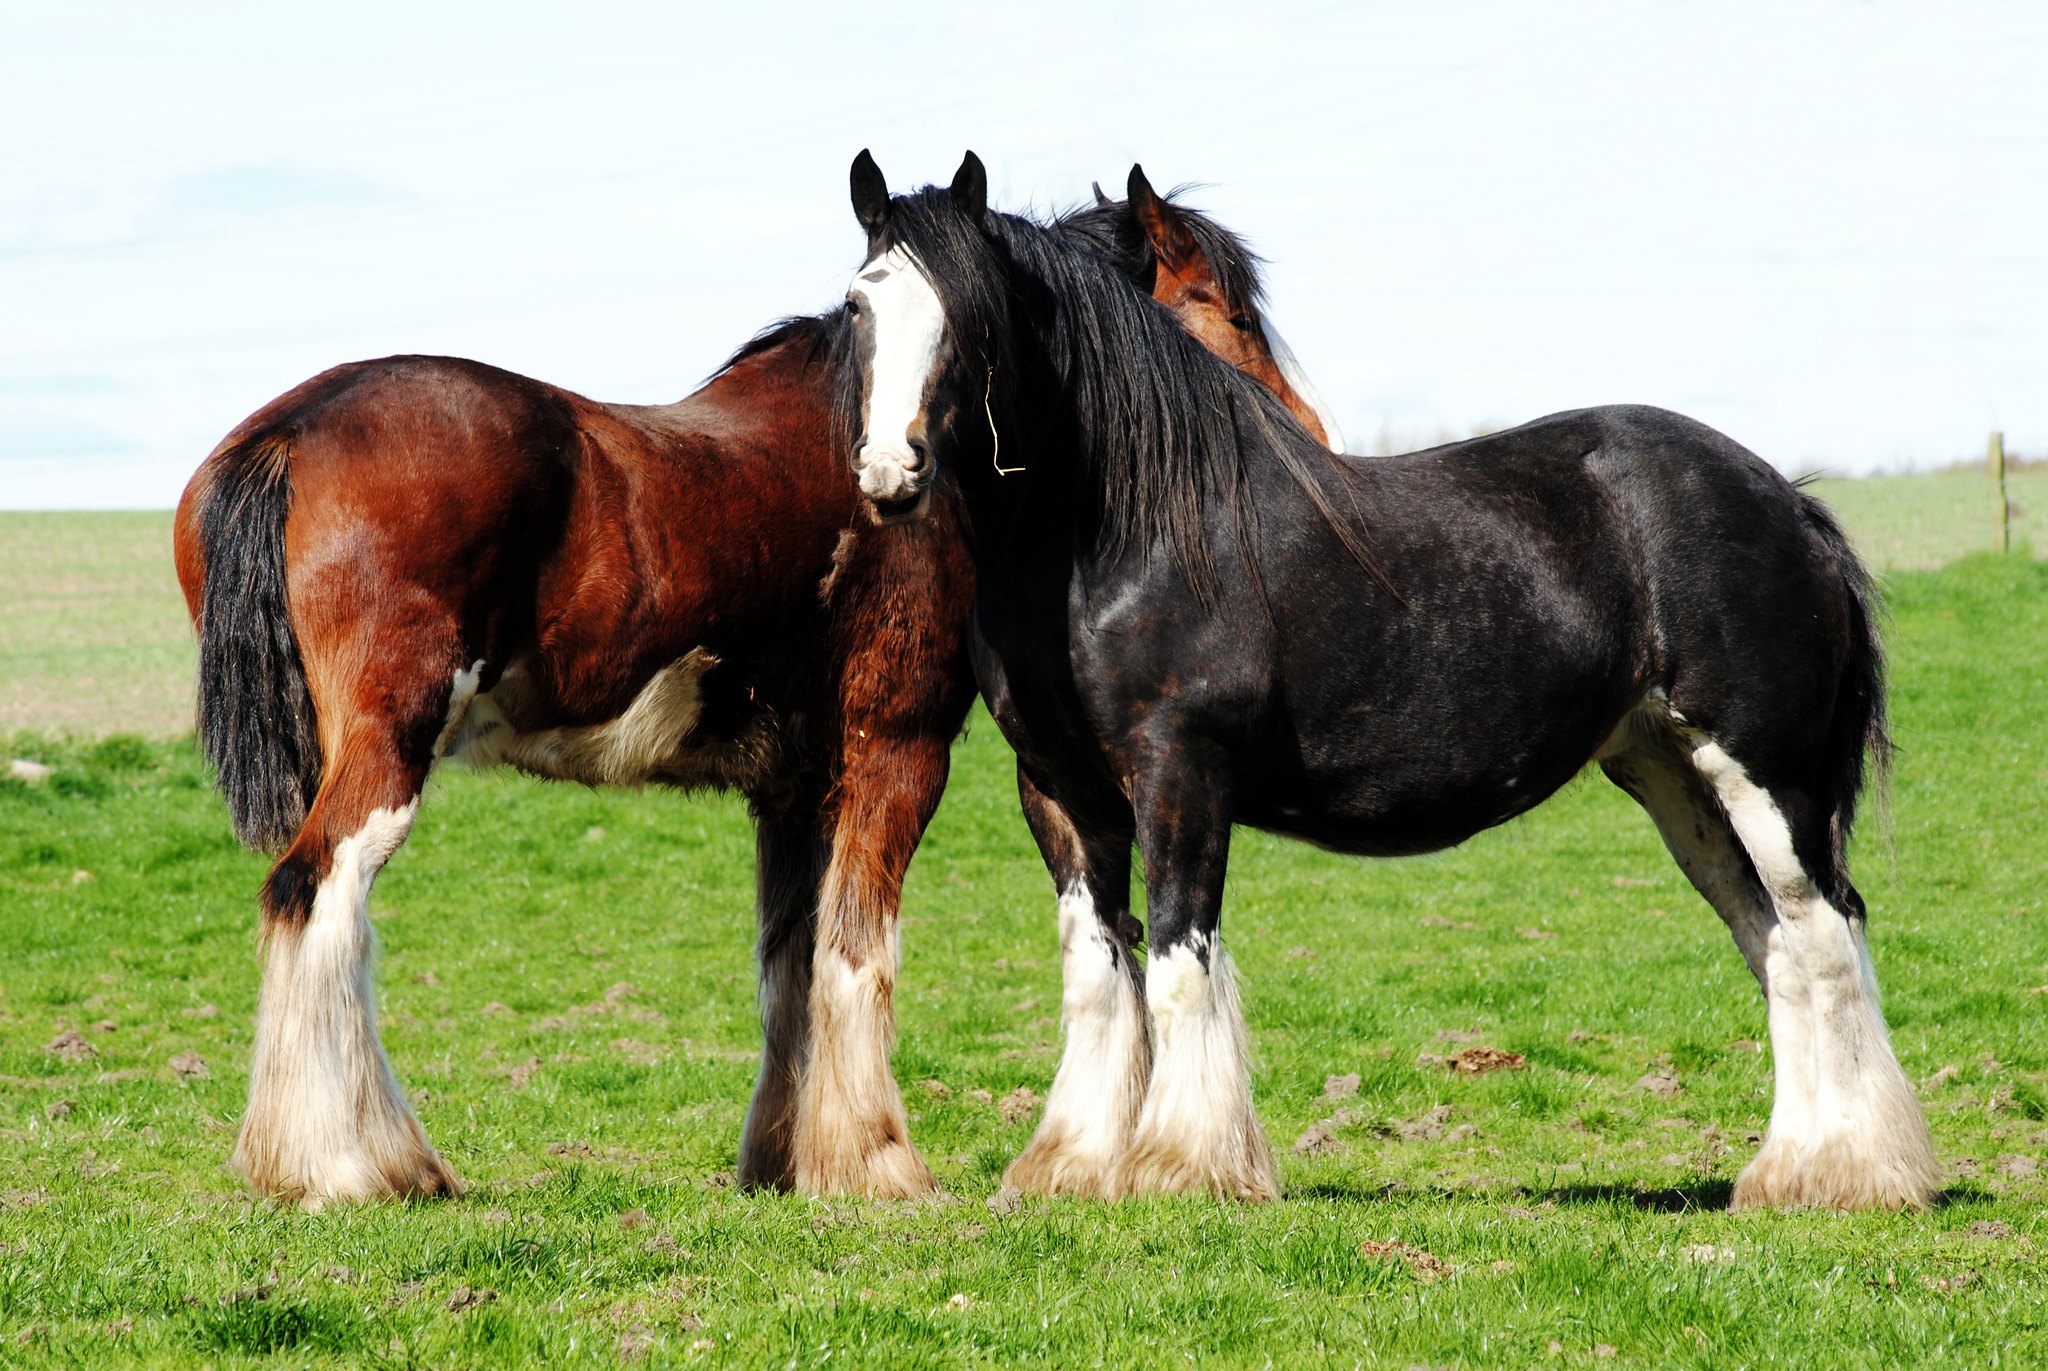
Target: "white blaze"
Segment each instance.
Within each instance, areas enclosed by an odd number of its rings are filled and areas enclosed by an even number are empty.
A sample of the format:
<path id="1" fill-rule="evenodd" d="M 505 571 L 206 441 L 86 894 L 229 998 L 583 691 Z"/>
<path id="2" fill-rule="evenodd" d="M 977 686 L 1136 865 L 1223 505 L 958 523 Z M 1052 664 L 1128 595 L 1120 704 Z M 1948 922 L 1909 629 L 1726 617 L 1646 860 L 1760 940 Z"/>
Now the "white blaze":
<path id="1" fill-rule="evenodd" d="M 923 410 L 925 393 L 943 338 L 945 320 L 942 305 L 916 257 L 898 246 L 865 265 L 849 288 L 848 297 L 870 316 L 875 333 L 865 416 L 865 441 L 858 455 L 861 488 L 870 499 L 900 500 L 915 494 L 924 479 L 909 445 L 908 431 Z"/>
<path id="2" fill-rule="evenodd" d="M 1269 320 L 1263 320 L 1263 326 L 1266 340 L 1281 375 L 1300 398 L 1313 411 L 1324 430 L 1327 444 L 1331 451 L 1342 454 L 1345 450 L 1345 441 L 1335 418 L 1309 379 L 1292 350 Z"/>

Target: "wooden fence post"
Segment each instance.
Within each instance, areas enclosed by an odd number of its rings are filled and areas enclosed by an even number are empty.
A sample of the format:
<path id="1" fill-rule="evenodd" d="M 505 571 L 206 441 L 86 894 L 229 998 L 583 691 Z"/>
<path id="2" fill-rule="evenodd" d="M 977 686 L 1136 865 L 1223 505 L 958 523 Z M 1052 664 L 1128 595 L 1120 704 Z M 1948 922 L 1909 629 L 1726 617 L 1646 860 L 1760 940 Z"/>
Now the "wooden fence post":
<path id="1" fill-rule="evenodd" d="M 1990 473 L 1997 486 L 1998 504 L 1998 544 L 2001 554 L 2008 553 L 2010 548 L 2010 504 L 2007 491 L 2004 448 L 2002 431 L 1994 431 L 1990 434 L 1988 446 L 1988 462 Z"/>

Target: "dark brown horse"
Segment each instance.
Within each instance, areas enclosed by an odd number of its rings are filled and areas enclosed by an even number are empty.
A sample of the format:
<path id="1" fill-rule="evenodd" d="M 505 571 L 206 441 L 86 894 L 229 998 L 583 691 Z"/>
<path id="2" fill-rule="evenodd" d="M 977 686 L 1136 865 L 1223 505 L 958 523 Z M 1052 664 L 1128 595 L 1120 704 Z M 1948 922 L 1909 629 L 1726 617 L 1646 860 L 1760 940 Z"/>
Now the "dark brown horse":
<path id="1" fill-rule="evenodd" d="M 373 879 L 410 830 L 428 771 L 444 756 L 594 784 L 732 788 L 746 795 L 756 822 L 763 1064 L 739 1149 L 743 1182 L 823 1193 L 917 1194 L 933 1182 L 912 1144 L 889 1063 L 901 880 L 947 777 L 948 749 L 974 692 L 964 644 L 973 577 L 955 507 L 944 498 L 918 530 L 881 529 L 832 443 L 831 407 L 852 336 L 843 310 L 778 325 L 678 405 L 607 405 L 471 361 L 409 356 L 343 366 L 315 377 L 251 415 L 206 459 L 183 495 L 176 522 L 177 571 L 200 638 L 199 731 L 243 841 L 281 854 L 262 889 L 264 972 L 249 1100 L 233 1161 L 256 1191 L 303 1202 L 453 1192 L 457 1178 L 426 1139 L 393 1076 L 374 1027 L 367 897 Z M 1219 341 L 1311 422 L 1315 407 L 1286 383 L 1259 323 L 1251 257 L 1210 223 L 1164 203 L 1146 187 L 1136 210 L 1104 203 L 1071 218 L 1075 239 L 1114 252 L 1124 274 L 1176 292 L 1183 318 L 1238 320 Z"/>

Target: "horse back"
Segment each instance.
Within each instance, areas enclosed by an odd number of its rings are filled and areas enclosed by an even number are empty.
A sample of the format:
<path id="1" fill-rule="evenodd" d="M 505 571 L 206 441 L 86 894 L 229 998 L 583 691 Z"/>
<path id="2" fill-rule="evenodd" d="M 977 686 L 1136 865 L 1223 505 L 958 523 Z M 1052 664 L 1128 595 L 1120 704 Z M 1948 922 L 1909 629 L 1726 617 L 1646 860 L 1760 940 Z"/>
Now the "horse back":
<path id="1" fill-rule="evenodd" d="M 451 654 L 485 662 L 484 689 L 514 662 L 530 668 L 529 699 L 548 718 L 582 723 L 618 714 L 655 673 L 699 646 L 725 656 L 760 647 L 748 635 L 803 636 L 794 619 L 811 609 L 852 506 L 851 481 L 828 459 L 822 398 L 797 392 L 735 403 L 716 381 L 679 406 L 606 406 L 549 384 L 464 359 L 403 356 L 338 366 L 281 395 L 240 424 L 203 464 L 181 503 L 176 536 L 180 578 L 195 616 L 205 571 L 199 514 L 229 468 L 273 462 L 289 482 L 285 573 L 304 653 L 346 675 L 376 651 L 364 638 L 395 614 L 444 624 Z"/>

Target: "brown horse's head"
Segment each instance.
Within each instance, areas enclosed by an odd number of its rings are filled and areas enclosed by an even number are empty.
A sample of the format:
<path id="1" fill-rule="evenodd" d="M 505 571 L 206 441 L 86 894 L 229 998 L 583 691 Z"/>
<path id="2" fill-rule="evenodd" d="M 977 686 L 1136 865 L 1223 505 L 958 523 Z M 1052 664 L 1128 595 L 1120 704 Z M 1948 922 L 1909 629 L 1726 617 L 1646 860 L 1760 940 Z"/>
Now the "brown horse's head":
<path id="1" fill-rule="evenodd" d="M 1251 376 L 1278 397 L 1308 431 L 1336 452 L 1344 450 L 1341 432 L 1292 353 L 1260 308 L 1254 256 L 1232 235 L 1155 193 L 1141 166 L 1134 163 L 1128 178 L 1128 213 L 1150 249 L 1153 265 L 1149 293 L 1177 316 L 1184 328 L 1214 354 Z M 1116 207 L 1096 188 L 1099 207 Z"/>

